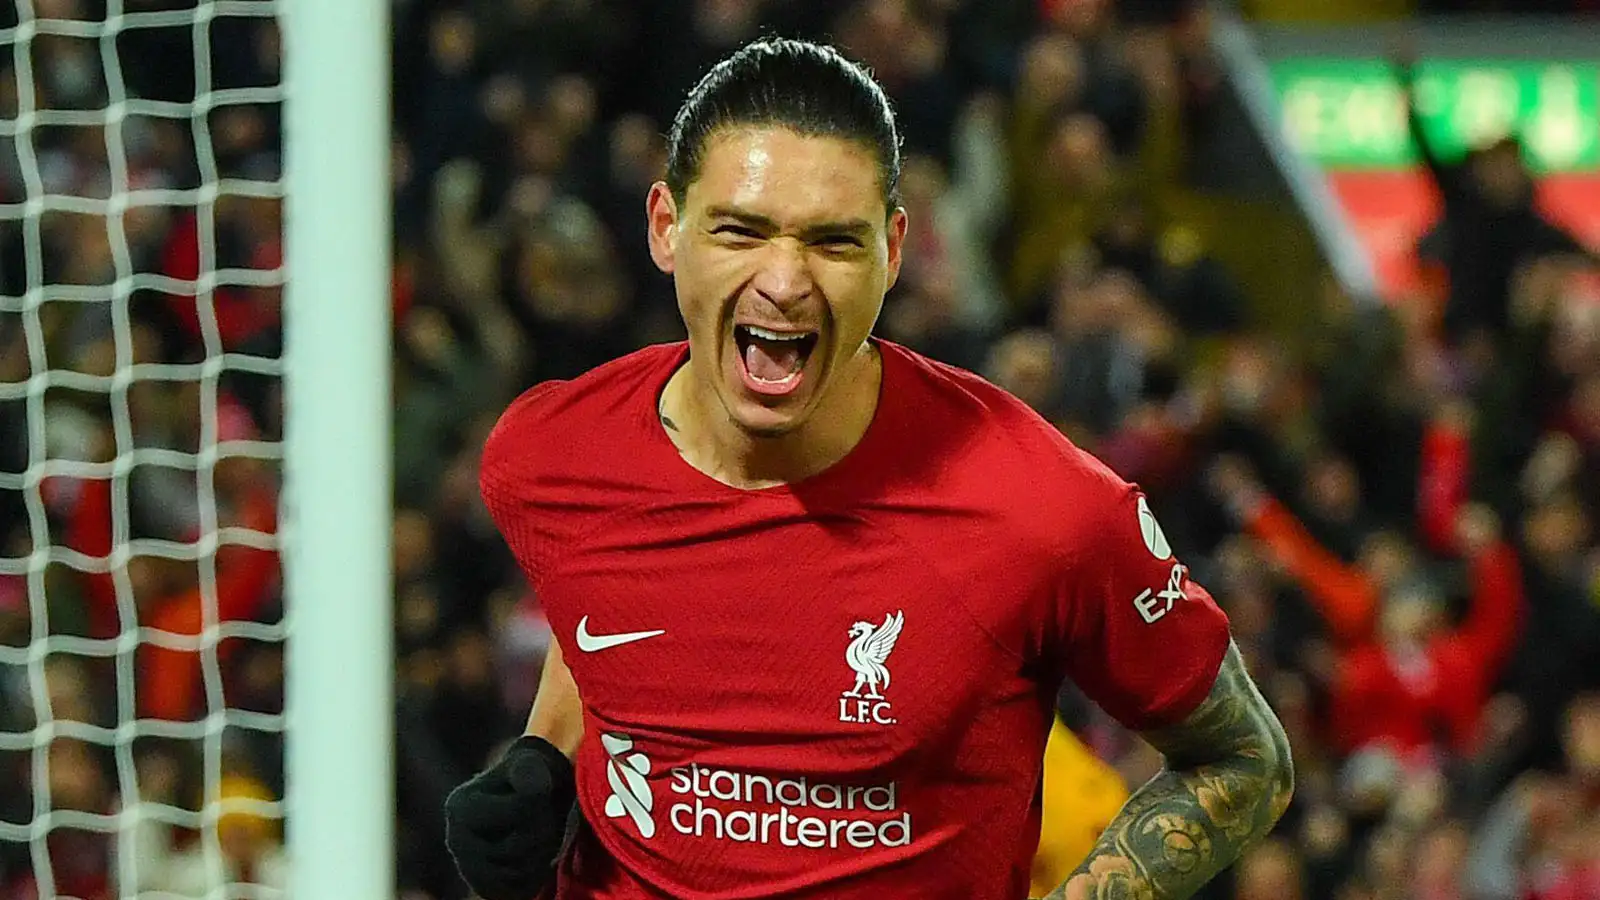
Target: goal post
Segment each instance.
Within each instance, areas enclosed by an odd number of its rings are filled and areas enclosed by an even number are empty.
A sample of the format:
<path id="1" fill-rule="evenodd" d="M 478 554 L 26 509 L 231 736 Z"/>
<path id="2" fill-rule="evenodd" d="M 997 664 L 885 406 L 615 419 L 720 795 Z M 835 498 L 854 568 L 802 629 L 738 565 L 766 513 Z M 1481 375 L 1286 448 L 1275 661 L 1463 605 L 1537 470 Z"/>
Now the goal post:
<path id="1" fill-rule="evenodd" d="M 285 498 L 282 535 L 286 584 L 286 833 L 291 867 L 288 895 L 299 900 L 387 900 L 394 898 L 391 529 L 390 95 L 389 0 L 280 0 L 284 39 L 286 200 L 285 389 Z"/>
<path id="2" fill-rule="evenodd" d="M 391 514 L 390 0 L 18 0 L 0 3 L 0 893 L 8 897 L 391 900 L 395 895 Z"/>

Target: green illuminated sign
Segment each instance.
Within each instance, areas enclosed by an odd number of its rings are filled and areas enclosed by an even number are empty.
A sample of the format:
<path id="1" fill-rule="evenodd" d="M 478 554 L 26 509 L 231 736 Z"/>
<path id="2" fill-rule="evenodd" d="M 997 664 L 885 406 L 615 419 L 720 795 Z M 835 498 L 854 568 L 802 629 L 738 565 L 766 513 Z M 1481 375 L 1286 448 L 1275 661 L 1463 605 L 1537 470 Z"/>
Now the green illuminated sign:
<path id="1" fill-rule="evenodd" d="M 1600 169 L 1600 64 L 1556 61 L 1437 61 L 1418 64 L 1416 103 L 1426 133 L 1442 158 L 1455 159 L 1466 149 L 1513 131 L 1523 139 L 1533 166 L 1542 171 L 1583 171 Z M 1380 60 L 1298 58 L 1273 62 L 1272 73 L 1280 104 L 1283 125 L 1291 142 L 1327 168 L 1348 169 L 1408 168 L 1418 161 L 1404 118 L 1404 99 L 1390 63 Z"/>

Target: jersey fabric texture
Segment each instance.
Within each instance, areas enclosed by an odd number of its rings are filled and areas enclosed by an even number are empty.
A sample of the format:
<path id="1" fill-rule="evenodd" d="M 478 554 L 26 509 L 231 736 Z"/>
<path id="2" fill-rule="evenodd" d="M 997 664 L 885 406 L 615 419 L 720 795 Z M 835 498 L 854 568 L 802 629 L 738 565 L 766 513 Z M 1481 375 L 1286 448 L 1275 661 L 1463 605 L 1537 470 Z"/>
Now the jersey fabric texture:
<path id="1" fill-rule="evenodd" d="M 876 341 L 884 370 L 879 405 L 865 436 L 844 459 L 811 479 L 770 489 L 738 490 L 702 474 L 682 459 L 657 416 L 660 391 L 689 355 L 684 343 L 646 347 L 570 381 L 540 384 L 513 403 L 485 443 L 480 484 L 488 508 L 538 595 L 583 699 L 584 737 L 576 759 L 582 827 L 561 866 L 557 898 L 940 898 L 1025 899 L 1039 834 L 1041 765 L 1058 686 L 1067 677 L 1127 726 L 1144 730 L 1178 721 L 1206 697 L 1229 642 L 1226 617 L 1174 556 L 1141 494 L 1002 389 L 889 342 Z"/>

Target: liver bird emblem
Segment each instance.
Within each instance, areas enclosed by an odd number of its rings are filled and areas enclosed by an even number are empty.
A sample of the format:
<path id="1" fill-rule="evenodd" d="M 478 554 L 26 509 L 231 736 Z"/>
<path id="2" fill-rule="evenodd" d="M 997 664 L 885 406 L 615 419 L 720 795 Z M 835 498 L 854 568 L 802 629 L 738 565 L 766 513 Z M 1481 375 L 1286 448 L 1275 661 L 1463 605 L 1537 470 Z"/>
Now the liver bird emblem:
<path id="1" fill-rule="evenodd" d="M 877 625 L 864 621 L 855 622 L 848 631 L 853 639 L 846 649 L 846 661 L 856 674 L 855 685 L 843 696 L 882 699 L 881 689 L 889 686 L 891 674 L 884 663 L 894 647 L 903 625 L 903 611 L 898 611 L 887 616 L 882 624 Z"/>

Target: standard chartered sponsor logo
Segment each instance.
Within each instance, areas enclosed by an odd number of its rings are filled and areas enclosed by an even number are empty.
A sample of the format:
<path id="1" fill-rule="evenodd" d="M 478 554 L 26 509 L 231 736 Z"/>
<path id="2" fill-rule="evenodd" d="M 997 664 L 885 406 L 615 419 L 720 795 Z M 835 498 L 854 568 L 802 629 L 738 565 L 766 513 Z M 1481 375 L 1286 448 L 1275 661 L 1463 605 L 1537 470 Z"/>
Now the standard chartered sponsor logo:
<path id="1" fill-rule="evenodd" d="M 816 849 L 895 847 L 909 844 L 912 837 L 911 814 L 900 810 L 897 783 L 867 786 L 812 781 L 806 778 L 774 778 L 759 774 L 689 765 L 668 770 L 670 792 L 683 798 L 665 810 L 666 820 L 677 833 L 700 838 Z M 655 837 L 658 827 L 656 798 L 649 779 L 653 763 L 627 734 L 604 733 L 600 737 L 607 756 L 606 773 L 610 791 L 603 810 L 609 819 L 630 819 L 644 840 Z"/>
<path id="2" fill-rule="evenodd" d="M 605 804 L 605 814 L 611 818 L 630 817 L 644 838 L 653 837 L 656 829 L 651 813 L 654 804 L 653 795 L 647 779 L 651 764 L 645 754 L 635 751 L 632 739 L 626 735 L 614 734 L 601 734 L 602 744 L 607 754 L 607 778 L 612 791 Z"/>
<path id="3" fill-rule="evenodd" d="M 690 765 L 669 770 L 671 792 L 685 799 L 666 810 L 669 823 L 679 833 L 704 838 L 817 849 L 891 847 L 908 845 L 913 834 L 910 812 L 898 813 L 897 783 L 867 786 L 812 782 L 805 778 L 775 779 L 758 774 Z"/>

